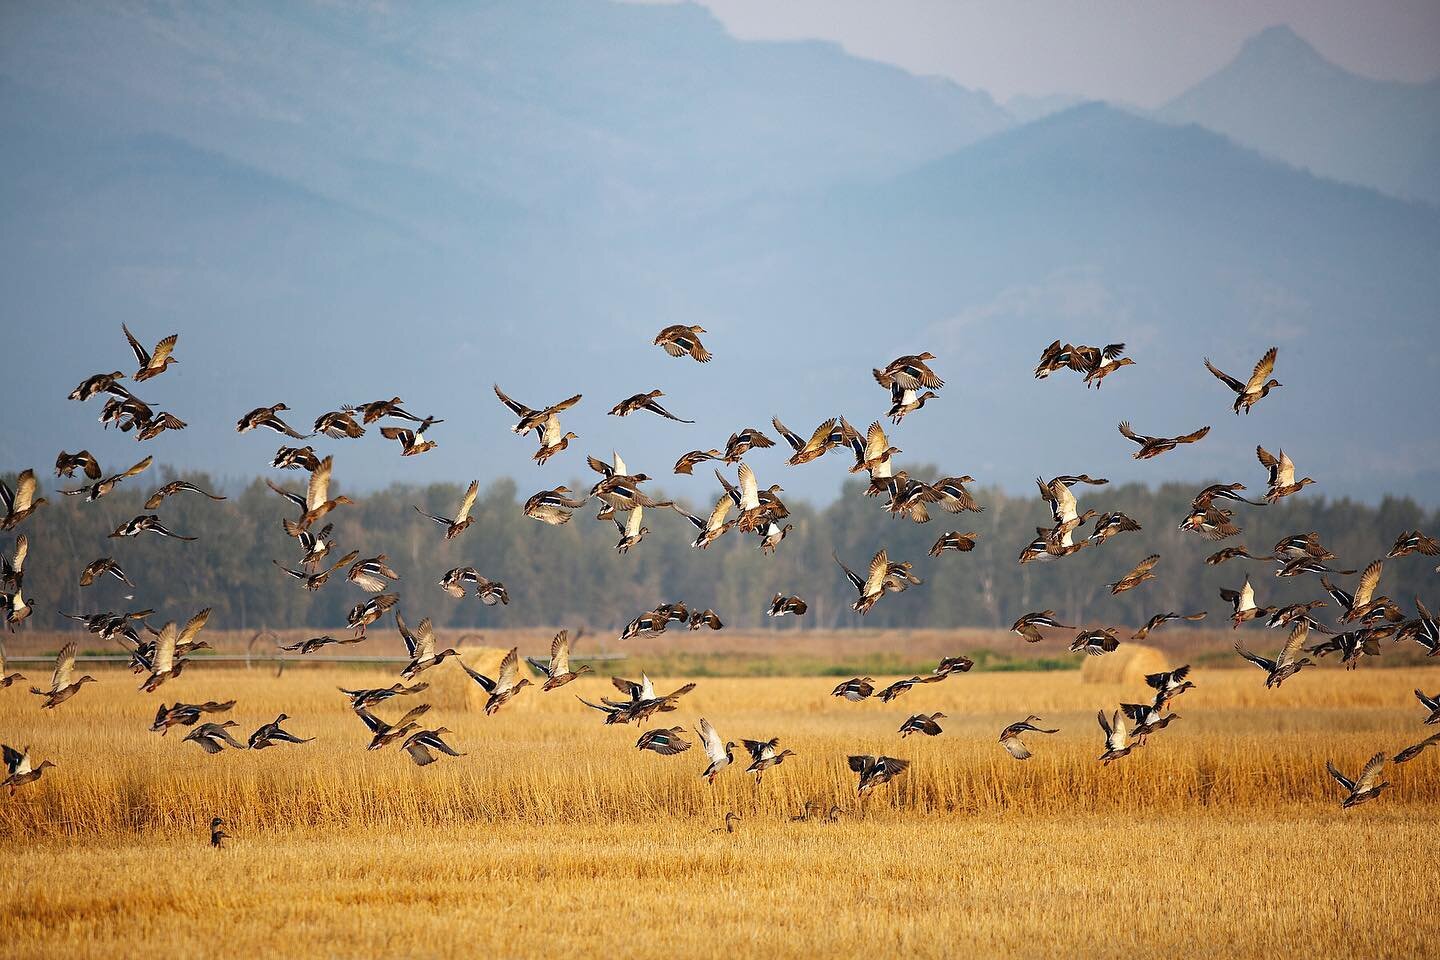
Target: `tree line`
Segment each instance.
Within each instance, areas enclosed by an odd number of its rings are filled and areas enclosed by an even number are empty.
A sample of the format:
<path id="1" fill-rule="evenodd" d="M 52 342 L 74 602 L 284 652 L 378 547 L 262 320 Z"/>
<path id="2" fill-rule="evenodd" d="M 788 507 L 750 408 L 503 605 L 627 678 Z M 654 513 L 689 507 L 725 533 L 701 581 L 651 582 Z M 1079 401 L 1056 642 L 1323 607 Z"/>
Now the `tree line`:
<path id="1" fill-rule="evenodd" d="M 522 515 L 523 493 L 507 478 L 482 489 L 470 528 L 451 542 L 411 505 L 442 516 L 452 513 L 464 490 L 460 485 L 396 486 L 360 495 L 316 525 L 334 522 L 335 559 L 354 548 L 364 557 L 385 553 L 403 579 L 393 587 L 411 621 L 430 615 L 438 627 L 568 626 L 615 634 L 633 617 L 666 601 L 713 608 L 728 626 L 784 629 L 1002 627 L 1026 612 L 1050 608 L 1069 623 L 1139 625 L 1153 613 L 1211 611 L 1205 626 L 1223 625 L 1229 610 L 1217 591 L 1240 585 L 1248 571 L 1262 605 L 1324 597 L 1315 576 L 1276 579 L 1273 564 L 1241 560 L 1208 567 L 1203 559 L 1222 546 L 1243 544 L 1260 555 L 1288 534 L 1316 531 L 1340 559 L 1331 565 L 1358 568 L 1385 554 L 1401 530 L 1440 530 L 1440 515 L 1406 499 L 1387 498 L 1373 505 L 1303 493 L 1267 507 L 1236 507 L 1243 534 L 1219 544 L 1177 529 L 1198 486 L 1077 486 L 1081 509 L 1122 510 L 1144 528 L 1061 560 L 1018 565 L 1019 552 L 1051 517 L 1039 496 L 1018 496 L 984 486 L 974 491 L 985 511 L 952 515 L 936 509 L 926 525 L 892 517 L 853 480 L 829 506 L 790 503 L 793 531 L 772 558 L 762 555 L 756 537 L 731 531 L 703 552 L 689 546 L 696 530 L 670 509 L 646 510 L 647 538 L 625 556 L 615 554 L 616 524 L 596 521 L 594 502 L 561 527 L 541 524 Z M 280 525 L 295 510 L 256 479 L 222 503 L 183 493 L 166 500 L 157 511 L 168 528 L 199 540 L 106 539 L 117 526 L 141 512 L 146 493 L 177 473 L 157 470 L 93 503 L 49 494 L 51 502 L 18 528 L 30 538 L 24 589 L 36 609 L 26 628 L 55 629 L 71 626 L 59 613 L 152 608 L 165 618 L 182 618 L 200 607 L 213 607 L 211 626 L 218 629 L 343 628 L 348 608 L 367 595 L 337 576 L 317 593 L 305 591 L 271 561 L 297 567 L 302 550 Z M 874 552 L 883 546 L 892 560 L 910 560 L 924 584 L 885 598 L 863 619 L 848 608 L 855 595 L 832 558 L 832 552 L 863 577 Z M 1434 558 L 1412 556 L 1387 562 L 1379 590 L 1408 608 L 1426 594 L 1440 607 Z M 467 565 L 508 587 L 511 604 L 487 609 L 473 595 L 452 599 L 436 583 L 445 571 Z M 1161 554 L 1156 580 L 1115 598 L 1106 586 L 1151 552 Z M 108 577 L 85 589 L 78 585 L 82 567 L 103 555 L 115 558 L 136 586 L 132 588 Z M 763 613 L 776 592 L 799 595 L 811 605 L 806 617 L 769 620 Z M 926 556 L 933 542 L 948 529 L 979 534 L 974 552 Z M 693 514 L 707 515 L 712 502 L 685 504 Z M 182 476 L 211 490 L 203 473 Z M 920 467 L 917 476 L 940 475 L 935 468 Z M 288 488 L 304 490 L 299 473 Z"/>

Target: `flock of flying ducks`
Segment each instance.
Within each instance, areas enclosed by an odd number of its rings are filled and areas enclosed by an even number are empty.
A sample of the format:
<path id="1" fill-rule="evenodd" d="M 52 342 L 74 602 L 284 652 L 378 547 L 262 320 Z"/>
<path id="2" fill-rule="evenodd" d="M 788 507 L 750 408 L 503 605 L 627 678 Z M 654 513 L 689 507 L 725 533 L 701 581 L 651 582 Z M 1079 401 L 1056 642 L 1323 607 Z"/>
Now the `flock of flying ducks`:
<path id="1" fill-rule="evenodd" d="M 465 663 L 454 649 L 440 649 L 430 617 L 408 625 L 390 586 L 402 579 L 385 554 L 362 558 L 358 549 L 338 556 L 326 516 L 354 501 L 329 494 L 334 458 L 306 446 L 283 445 L 271 466 L 309 474 L 303 494 L 266 482 L 294 510 L 280 522 L 297 547 L 296 560 L 274 564 L 307 591 L 321 591 L 345 567 L 344 579 L 369 595 L 348 612 L 349 636 L 315 636 L 282 648 L 305 655 L 335 644 L 362 643 L 369 628 L 390 614 L 411 658 L 390 687 L 340 691 L 371 736 L 369 751 L 397 746 L 418 766 L 465 754 L 447 743 L 448 728 L 423 723 L 431 705 L 421 703 L 388 722 L 374 711 L 429 688 L 418 676 L 452 658 L 485 694 L 484 711 L 492 716 L 533 683 L 519 669 L 518 648 L 509 649 L 492 677 Z M 1254 619 L 1290 634 L 1273 660 L 1252 653 L 1237 640 L 1238 654 L 1263 670 L 1272 689 L 1332 652 L 1349 668 L 1378 653 L 1380 640 L 1411 640 L 1440 655 L 1440 621 L 1416 598 L 1417 615 L 1409 618 L 1392 599 L 1376 593 L 1384 561 L 1416 554 L 1440 556 L 1440 542 L 1417 531 L 1405 531 L 1388 554 L 1364 567 L 1352 592 L 1330 581 L 1356 572 L 1326 565 L 1337 558 L 1313 532 L 1288 536 L 1268 554 L 1252 554 L 1243 546 L 1224 547 L 1205 560 L 1211 566 L 1241 559 L 1276 562 L 1276 577 L 1315 576 L 1338 611 L 1337 632 L 1312 615 L 1327 599 L 1278 607 L 1260 606 L 1248 575 L 1239 590 L 1221 590 L 1235 628 Z M 718 447 L 688 451 L 672 468 L 685 476 L 707 460 L 736 470 L 734 480 L 715 468 L 721 491 L 708 515 L 694 515 L 641 489 L 651 476 L 631 471 L 619 455 L 586 461 L 599 478 L 586 494 L 560 486 L 531 495 L 522 508 L 526 516 L 549 525 L 563 525 L 592 500 L 600 506 L 595 519 L 616 524 L 618 554 L 637 548 L 649 534 L 645 511 L 674 510 L 694 525 L 693 548 L 704 550 L 727 534 L 749 535 L 771 555 L 794 529 L 777 483 L 762 488 L 745 455 L 778 445 L 759 428 L 744 426 Z M 924 481 L 893 465 L 897 454 L 878 418 L 862 433 L 843 416 L 826 419 L 805 437 L 771 418 L 795 468 L 842 450 L 854 456 L 849 472 L 869 475 L 864 496 L 878 499 L 891 516 L 925 524 L 934 508 L 955 516 L 984 510 L 969 491 L 970 475 Z M 359 439 L 373 423 L 406 456 L 421 455 L 438 445 L 428 431 L 445 420 L 411 415 L 396 397 L 324 412 L 304 435 L 284 420 L 285 403 L 255 408 L 237 420 L 237 433 L 268 430 L 294 441 Z M 148 694 L 182 673 L 192 652 L 210 646 L 199 638 L 211 612 L 206 608 L 185 622 L 151 626 L 152 610 L 65 615 L 104 640 L 125 646 Z M 1076 486 L 1103 486 L 1109 481 L 1080 473 L 1036 480 L 1052 518 L 1020 552 L 1018 562 L 1056 561 L 1142 528 L 1120 511 L 1079 510 Z M 1235 512 L 1239 503 L 1263 508 L 1316 482 L 1297 478 L 1290 457 L 1257 446 L 1257 459 L 1268 472 L 1268 491 L 1260 501 L 1244 497 L 1244 483 L 1212 484 L 1197 493 L 1178 528 L 1218 542 L 1242 533 Z M 1145 677 L 1152 695 L 1098 714 L 1105 765 L 1122 759 L 1179 718 L 1172 703 L 1194 685 L 1186 665 Z M 184 738 L 208 754 L 310 742 L 284 729 L 285 713 L 237 740 L 235 719 L 213 720 L 233 709 L 236 701 L 160 704 L 150 730 L 163 736 L 174 726 L 191 728 Z M 90 376 L 69 395 L 73 401 L 104 397 L 100 421 L 145 442 L 186 423 L 134 396 L 119 371 Z M 776 738 L 727 740 L 702 716 L 694 731 L 708 762 L 700 777 L 712 784 L 742 749 L 757 789 L 766 772 L 795 755 Z M 898 358 L 872 374 L 891 402 L 884 416 L 896 425 L 926 405 L 944 385 L 923 354 Z M 676 710 L 694 682 L 661 695 L 643 673 L 639 681 L 611 678 L 620 696 L 579 701 L 613 724 L 642 724 Z M 543 466 L 579 436 L 564 429 L 560 417 L 582 400 L 580 393 L 544 407 L 528 407 L 494 386 L 496 397 L 517 418 L 510 431 L 539 441 L 533 460 Z M 1055 342 L 1043 351 L 1034 377 L 1070 370 L 1098 389 L 1106 377 L 1133 363 L 1121 343 L 1099 347 Z M 893 560 L 880 548 L 861 575 L 833 557 L 856 594 L 851 608 L 862 616 L 883 599 L 922 584 L 910 561 Z M 58 455 L 55 475 L 89 481 L 60 493 L 93 503 L 149 469 L 152 456 L 108 476 L 88 450 Z M 898 679 L 877 691 L 873 677 L 856 677 L 835 686 L 832 696 L 853 704 L 873 697 L 886 704 L 913 689 L 971 670 L 969 657 L 944 657 L 929 674 Z M 1029 643 L 1045 640 L 1047 630 L 1076 631 L 1069 650 L 1101 657 L 1120 646 L 1118 628 L 1079 629 L 1046 610 L 1020 616 L 1011 629 Z M 29 541 L 23 531 L 0 561 L 0 607 L 11 631 L 34 611 L 22 588 Z M 724 626 L 716 611 L 667 602 L 632 619 L 620 637 L 657 636 L 673 624 L 719 631 Z M 1245 413 L 1282 384 L 1272 378 L 1278 351 L 1272 346 L 1244 382 L 1204 363 L 1235 395 L 1232 410 Z M 25 470 L 13 489 L 0 480 L 0 529 L 15 530 L 44 505 L 33 470 Z M 96 678 L 76 674 L 76 643 L 60 650 L 48 688 L 31 687 L 44 709 L 58 708 Z M 591 670 L 572 663 L 569 633 L 556 634 L 547 659 L 525 658 L 550 693 Z M 464 565 L 448 571 L 437 584 L 453 598 L 475 595 L 486 606 L 510 602 L 505 586 Z M 1353 781 L 1327 763 L 1348 808 L 1380 795 L 1386 753 L 1374 755 Z M 906 772 L 910 761 L 888 756 L 850 755 L 860 797 Z M 176 364 L 174 334 L 149 351 L 122 326 L 139 366 L 130 381 L 144 383 Z M 672 357 L 711 362 L 699 326 L 674 325 L 653 339 Z M 1118 431 L 1137 446 L 1134 459 L 1148 459 L 1205 438 L 1209 425 L 1176 437 L 1144 436 L 1122 421 Z M 998 744 L 1018 762 L 1033 756 L 1026 738 L 1058 733 L 1033 714 L 1000 730 Z M 453 541 L 471 527 L 479 481 L 472 481 L 449 518 L 414 508 Z M 38 780 L 52 763 L 6 745 L 3 754 L 10 791 Z M 692 748 L 684 726 L 645 729 L 635 747 L 669 757 Z M 660 389 L 623 399 L 608 412 L 620 417 L 644 412 L 689 425 L 660 403 Z M 193 539 L 166 528 L 157 513 L 141 513 L 109 536 Z M 1108 587 L 1116 595 L 1155 581 L 1162 557 L 1150 554 Z M 144 503 L 149 512 L 180 494 L 226 499 L 179 479 L 159 487 Z M 917 713 L 900 724 L 899 736 L 939 736 L 945 713 Z M 135 586 L 113 557 L 87 563 L 79 577 L 82 587 L 108 576 Z M 978 534 L 953 530 L 939 536 L 928 555 L 972 551 Z M 806 600 L 776 591 L 765 614 L 774 617 L 806 615 Z M 1159 612 L 1131 637 L 1140 641 L 1169 621 L 1205 619 L 1200 612 Z M 1440 696 L 1415 691 L 1431 725 L 1440 723 Z M 1393 763 L 1406 763 L 1440 739 L 1439 733 L 1394 755 Z M 0 653 L 0 689 L 25 678 L 7 673 Z M 212 844 L 223 844 L 225 821 L 212 821 Z M 820 815 L 808 805 L 798 820 Z"/>

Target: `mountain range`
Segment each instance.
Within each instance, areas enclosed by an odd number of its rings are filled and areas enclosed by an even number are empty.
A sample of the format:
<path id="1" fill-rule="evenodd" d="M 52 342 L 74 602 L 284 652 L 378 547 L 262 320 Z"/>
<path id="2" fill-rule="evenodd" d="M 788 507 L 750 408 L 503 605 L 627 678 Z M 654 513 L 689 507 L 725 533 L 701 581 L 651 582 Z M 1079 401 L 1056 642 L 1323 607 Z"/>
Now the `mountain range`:
<path id="1" fill-rule="evenodd" d="M 887 406 L 869 371 L 897 354 L 931 349 L 950 385 L 893 433 L 906 454 L 1019 490 L 1038 472 L 1087 471 L 1152 482 L 1211 477 L 1262 483 L 1253 446 L 1283 447 L 1333 496 L 1407 494 L 1435 504 L 1440 448 L 1426 422 L 1440 357 L 1430 334 L 1440 283 L 1440 213 L 1397 185 L 1391 195 L 1227 129 L 1203 84 L 1153 117 L 1093 102 L 1019 118 L 981 92 L 854 58 L 826 43 L 737 41 L 700 7 L 556 0 L 533 4 L 407 4 L 404 15 L 372 5 L 57 3 L 12 14 L 0 53 L 0 279 L 7 293 L 6 405 L 25 419 L 0 438 L 4 464 L 46 466 L 59 448 L 89 447 L 108 465 L 142 453 L 63 396 L 89 373 L 130 366 L 119 323 L 152 340 L 180 330 L 179 366 L 136 392 L 192 424 L 150 445 L 160 460 L 240 479 L 264 469 L 278 441 L 233 433 L 240 413 L 284 399 L 300 425 L 336 406 L 400 394 L 415 412 L 446 416 L 435 452 L 403 462 L 378 437 L 333 444 L 342 485 L 514 475 L 524 491 L 584 477 L 578 454 L 535 468 L 489 389 L 493 380 L 532 406 L 585 392 L 568 422 L 580 450 L 625 457 L 698 501 L 714 483 L 667 477 L 676 456 L 778 415 L 798 432 L 841 412 L 863 427 Z M 1090 392 L 1072 377 L 1031 380 L 1035 356 L 1052 339 L 1126 343 L 1137 362 Z M 1203 369 L 1202 356 L 1241 377 L 1269 345 L 1279 345 L 1281 389 L 1246 419 L 1231 415 L 1228 391 Z M 1139 465 L 1114 427 L 1121 418 L 1154 435 L 1215 425 L 1206 443 Z M 648 342 L 662 325 L 701 323 L 717 361 L 704 367 L 668 358 Z M 655 387 L 692 426 L 602 415 L 617 400 Z M 843 473 L 818 465 L 783 474 L 793 495 L 829 498 Z M 763 480 L 781 467 L 757 457 Z"/>

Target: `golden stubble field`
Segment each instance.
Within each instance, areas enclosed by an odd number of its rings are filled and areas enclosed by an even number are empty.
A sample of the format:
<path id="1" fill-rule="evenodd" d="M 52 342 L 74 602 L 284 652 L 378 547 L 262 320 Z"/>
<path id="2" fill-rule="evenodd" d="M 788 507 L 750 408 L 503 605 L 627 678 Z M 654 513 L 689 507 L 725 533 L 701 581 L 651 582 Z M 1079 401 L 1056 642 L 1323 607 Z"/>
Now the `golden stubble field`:
<path id="1" fill-rule="evenodd" d="M 197 666 L 153 695 L 139 695 L 129 674 L 111 671 L 51 715 L 17 686 L 0 693 L 0 738 L 58 762 L 39 783 L 0 800 L 0 932 L 7 956 L 288 955 L 544 956 L 617 950 L 636 957 L 897 953 L 931 956 L 1422 955 L 1440 930 L 1429 899 L 1440 842 L 1440 750 L 1386 771 L 1395 787 L 1374 803 L 1343 812 L 1324 760 L 1353 773 L 1377 749 L 1391 754 L 1429 734 L 1411 689 L 1437 687 L 1435 669 L 1312 670 L 1269 692 L 1258 671 L 1202 670 L 1176 707 L 1181 718 L 1127 759 L 1102 768 L 1096 709 L 1144 698 L 1144 686 L 1084 683 L 1077 672 L 967 674 L 915 689 L 890 705 L 833 700 L 830 677 L 708 678 L 659 724 L 691 726 L 703 714 L 729 739 L 778 737 L 798 753 L 756 787 L 734 766 L 711 789 L 697 778 L 705 763 L 700 746 L 671 759 L 634 750 L 637 727 L 608 727 L 573 698 L 609 693 L 608 680 L 590 677 L 548 694 L 529 688 L 494 718 L 473 709 L 461 673 L 449 663 L 429 672 L 430 726 L 444 724 L 464 756 L 417 769 L 397 748 L 367 754 L 368 733 L 334 687 L 387 686 L 391 675 L 374 669 L 308 668 L 274 672 Z M 163 738 L 146 730 L 159 701 L 236 698 L 240 738 L 282 710 L 310 744 L 206 756 L 176 728 Z M 914 761 L 905 775 L 859 805 L 845 755 L 882 752 Z M 1017 763 L 995 743 L 1000 727 L 1030 712 L 1062 732 L 1031 738 L 1035 758 Z M 895 730 L 910 713 L 946 712 L 942 737 L 900 739 Z M 791 821 L 810 798 L 845 809 L 837 824 Z M 207 823 L 224 815 L 235 838 L 222 852 L 208 848 Z M 735 833 L 716 832 L 726 810 L 742 815 Z"/>

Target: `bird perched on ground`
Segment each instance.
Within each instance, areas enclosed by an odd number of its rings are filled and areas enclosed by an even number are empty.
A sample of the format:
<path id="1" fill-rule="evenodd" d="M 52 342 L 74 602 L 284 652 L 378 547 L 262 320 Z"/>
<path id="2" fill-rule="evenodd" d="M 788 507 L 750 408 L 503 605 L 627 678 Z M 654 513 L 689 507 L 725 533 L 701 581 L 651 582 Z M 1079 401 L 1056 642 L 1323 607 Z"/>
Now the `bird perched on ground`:
<path id="1" fill-rule="evenodd" d="M 848 758 L 849 768 L 860 775 L 857 794 L 862 795 L 878 786 L 889 782 L 904 772 L 910 766 L 910 761 L 886 756 L 875 757 L 870 755 L 853 755 Z"/>
<path id="2" fill-rule="evenodd" d="M 64 646 L 59 652 L 49 688 L 43 690 L 37 687 L 32 687 L 29 692 L 43 698 L 42 708 L 51 710 L 76 695 L 84 684 L 96 682 L 95 678 L 87 674 L 74 679 L 77 646 L 73 641 Z"/>
<path id="3" fill-rule="evenodd" d="M 37 765 L 33 763 L 29 755 L 29 747 L 18 750 L 8 745 L 0 745 L 0 756 L 3 760 L 7 776 L 0 783 L 0 788 L 8 787 L 12 796 L 17 788 L 39 780 L 42 776 L 45 769 L 57 766 L 51 760 L 43 760 Z"/>
<path id="4" fill-rule="evenodd" d="M 727 811 L 724 818 L 723 826 L 713 829 L 711 833 L 724 833 L 733 834 L 738 823 L 742 821 L 741 815 L 733 811 Z"/>
<path id="5" fill-rule="evenodd" d="M 1309 658 L 1301 657 L 1300 654 L 1308 636 L 1308 625 L 1302 621 L 1296 623 L 1289 637 L 1274 660 L 1269 659 L 1250 653 L 1238 639 L 1235 644 L 1236 651 L 1244 658 L 1267 672 L 1266 688 L 1278 687 L 1287 679 L 1313 663 Z"/>
<path id="6" fill-rule="evenodd" d="M 1146 581 L 1156 579 L 1155 575 L 1150 572 L 1161 559 L 1159 555 L 1150 555 L 1142 560 L 1117 581 L 1107 584 L 1110 588 L 1112 596 L 1135 589 Z"/>
<path id="7" fill-rule="evenodd" d="M 653 344 L 660 346 L 672 357 L 682 357 L 688 355 L 699 363 L 707 363 L 712 359 L 712 355 L 703 345 L 697 335 L 706 333 L 705 328 L 698 326 L 672 325 L 661 330 L 654 339 Z"/>
<path id="8" fill-rule="evenodd" d="M 301 434 L 285 422 L 278 414 L 289 409 L 286 404 L 280 403 L 272 406 L 257 408 L 244 415 L 237 423 L 237 433 L 243 433 L 256 429 L 262 428 L 297 439 L 307 439 L 308 435 Z"/>
<path id="9" fill-rule="evenodd" d="M 1009 629 L 1029 642 L 1033 643 L 1042 641 L 1044 637 L 1039 628 L 1044 627 L 1056 629 L 1071 630 L 1078 628 L 1057 621 L 1054 610 L 1045 610 L 1037 613 L 1028 613 L 1017 620 Z"/>
<path id="10" fill-rule="evenodd" d="M 221 849 L 225 840 L 230 838 L 229 834 L 225 832 L 224 828 L 226 821 L 222 818 L 217 816 L 212 818 L 210 825 L 210 844 L 212 848 Z"/>
<path id="11" fill-rule="evenodd" d="M 463 752 L 456 751 L 443 740 L 443 735 L 451 733 L 449 729 L 442 726 L 433 730 L 420 731 L 412 734 L 403 743 L 402 748 L 417 766 L 425 766 L 437 760 L 436 752 L 454 757 L 465 756 Z"/>
<path id="12" fill-rule="evenodd" d="M 928 736 L 936 736 L 942 733 L 942 729 L 937 721 L 941 719 L 947 719 L 946 714 L 939 712 L 931 714 L 919 714 L 913 715 L 903 722 L 898 731 L 902 738 L 906 737 L 913 733 L 922 733 Z"/>
<path id="13" fill-rule="evenodd" d="M 1132 636 L 1132 640 L 1143 641 L 1153 631 L 1165 623 L 1178 620 L 1197 621 L 1205 619 L 1207 612 L 1202 611 L 1193 614 L 1183 615 L 1174 612 L 1155 614 Z"/>
<path id="14" fill-rule="evenodd" d="M 1215 367 L 1207 357 L 1204 361 L 1206 368 L 1218 379 L 1227 385 L 1236 395 L 1233 407 L 1235 414 L 1240 414 L 1242 407 L 1247 415 L 1251 407 L 1260 400 L 1267 396 L 1271 389 L 1282 386 L 1279 382 L 1271 378 L 1278 351 L 1276 347 L 1271 347 L 1256 364 L 1248 381 L 1243 383 Z"/>
<path id="15" fill-rule="evenodd" d="M 290 718 L 284 713 L 280 713 L 274 721 L 263 725 L 255 730 L 248 739 L 248 749 L 259 750 L 281 743 L 289 743 L 298 744 L 312 742 L 315 738 L 300 738 L 284 730 L 280 724 Z"/>
<path id="16" fill-rule="evenodd" d="M 683 735 L 683 727 L 676 726 L 669 728 L 662 728 L 643 732 L 636 743 L 636 749 L 653 751 L 663 756 L 672 756 L 690 749 L 692 745 Z"/>
<path id="17" fill-rule="evenodd" d="M 528 678 L 518 678 L 518 648 L 512 647 L 502 660 L 495 678 L 493 679 L 474 670 L 461 659 L 456 658 L 468 675 L 486 691 L 489 696 L 484 708 L 487 715 L 492 715 L 531 682 Z"/>
<path id="18" fill-rule="evenodd" d="M 673 421 L 690 424 L 696 421 L 683 419 L 671 413 L 658 402 L 658 398 L 666 395 L 661 391 L 657 389 L 644 393 L 635 395 L 624 400 L 617 404 L 609 411 L 609 415 L 624 417 L 641 410 L 646 410 Z"/>
<path id="19" fill-rule="evenodd" d="M 1347 809 L 1361 804 L 1377 797 L 1391 784 L 1387 781 L 1378 781 L 1386 759 L 1383 752 L 1377 752 L 1366 763 L 1357 778 L 1353 781 L 1344 776 L 1328 759 L 1325 768 L 1347 793 L 1341 803 L 1342 808 Z"/>
<path id="20" fill-rule="evenodd" d="M 1000 732 L 999 743 L 1013 759 L 1020 760 L 1027 760 L 1033 755 L 1021 738 L 1026 733 L 1055 734 L 1059 729 L 1046 729 L 1035 725 L 1043 721 L 1040 716 L 1030 715 L 1023 720 L 1008 725 Z"/>
<path id="21" fill-rule="evenodd" d="M 542 691 L 550 691 L 570 682 L 593 669 L 588 665 L 582 665 L 572 671 L 570 664 L 571 641 L 567 630 L 561 630 L 553 637 L 548 661 L 530 657 L 526 657 L 527 664 L 533 669 L 547 677 L 541 687 Z"/>
<path id="22" fill-rule="evenodd" d="M 214 755 L 222 752 L 226 745 L 234 749 L 246 749 L 246 745 L 236 740 L 228 731 L 238 724 L 232 720 L 228 720 L 221 723 L 206 722 L 198 726 L 182 739 L 186 742 L 194 742 L 208 754 Z"/>
<path id="23" fill-rule="evenodd" d="M 1209 425 L 1191 433 L 1172 438 L 1156 437 L 1138 434 L 1131 428 L 1129 421 L 1122 421 L 1119 425 L 1119 432 L 1125 437 L 1138 445 L 1139 449 L 1133 454 L 1132 458 L 1138 460 L 1150 459 L 1168 451 L 1175 449 L 1178 445 L 1195 443 L 1206 436 L 1210 429 Z"/>
<path id="24" fill-rule="evenodd" d="M 432 515 L 417 506 L 412 505 L 417 512 L 433 521 L 446 529 L 445 536 L 446 541 L 452 540 L 470 526 L 475 520 L 469 515 L 478 495 L 478 480 L 472 480 L 461 500 L 459 507 L 454 518 L 448 518 Z"/>

